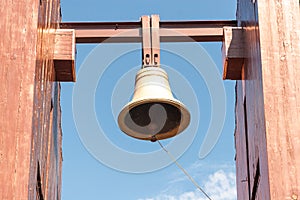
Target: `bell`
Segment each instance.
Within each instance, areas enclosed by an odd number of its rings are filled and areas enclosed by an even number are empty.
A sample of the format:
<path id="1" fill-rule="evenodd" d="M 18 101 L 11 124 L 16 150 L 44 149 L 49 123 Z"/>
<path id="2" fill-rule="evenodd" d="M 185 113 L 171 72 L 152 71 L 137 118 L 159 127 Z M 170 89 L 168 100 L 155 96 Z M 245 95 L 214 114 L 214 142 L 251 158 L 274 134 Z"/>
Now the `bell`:
<path id="1" fill-rule="evenodd" d="M 138 139 L 155 141 L 172 137 L 183 131 L 188 125 L 190 121 L 190 114 L 185 105 L 173 97 L 170 87 L 167 73 L 159 67 L 146 67 L 139 70 L 136 76 L 135 85 L 135 89 L 132 101 L 123 107 L 118 117 L 118 123 L 121 130 L 128 135 Z"/>

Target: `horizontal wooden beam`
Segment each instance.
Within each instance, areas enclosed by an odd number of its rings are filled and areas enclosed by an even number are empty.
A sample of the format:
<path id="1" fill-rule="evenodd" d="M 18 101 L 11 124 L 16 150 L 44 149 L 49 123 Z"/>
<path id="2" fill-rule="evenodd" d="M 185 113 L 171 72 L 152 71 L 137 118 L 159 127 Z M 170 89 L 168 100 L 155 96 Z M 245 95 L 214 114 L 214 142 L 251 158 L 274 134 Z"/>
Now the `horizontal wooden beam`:
<path id="1" fill-rule="evenodd" d="M 60 23 L 60 29 L 56 30 L 55 43 L 54 62 L 57 81 L 75 81 L 75 43 L 100 43 L 104 42 L 113 43 L 129 43 L 142 42 L 143 33 L 142 32 L 142 22 L 81 22 L 79 23 L 71 22 L 69 23 Z M 160 42 L 209 42 L 222 41 L 223 45 L 222 50 L 223 54 L 224 68 L 223 78 L 236 80 L 241 79 L 241 72 L 244 60 L 244 55 L 243 50 L 244 46 L 242 32 L 241 28 L 236 27 L 236 21 L 186 21 L 184 22 L 160 22 L 157 31 L 159 35 Z"/>
<path id="2" fill-rule="evenodd" d="M 75 48 L 76 50 L 75 43 L 75 31 L 71 29 L 58 29 L 55 33 L 55 40 L 54 57 L 55 79 L 55 81 L 68 82 L 75 82 L 76 78 L 75 73 Z"/>
<path id="3" fill-rule="evenodd" d="M 245 46 L 244 44 L 243 29 L 239 27 L 223 27 L 224 35 L 222 46 L 223 68 L 223 79 L 240 80 L 242 79 L 242 70 L 244 63 L 244 50 Z"/>
<path id="4" fill-rule="evenodd" d="M 65 29 L 74 29 L 76 37 L 76 43 L 100 43 L 104 42 L 111 43 L 131 43 L 142 42 L 142 37 L 141 30 L 142 26 L 141 22 L 67 22 L 60 24 L 60 28 Z M 160 42 L 208 42 L 223 41 L 223 27 L 226 26 L 234 27 L 238 25 L 236 21 L 167 21 L 160 21 L 159 26 Z"/>

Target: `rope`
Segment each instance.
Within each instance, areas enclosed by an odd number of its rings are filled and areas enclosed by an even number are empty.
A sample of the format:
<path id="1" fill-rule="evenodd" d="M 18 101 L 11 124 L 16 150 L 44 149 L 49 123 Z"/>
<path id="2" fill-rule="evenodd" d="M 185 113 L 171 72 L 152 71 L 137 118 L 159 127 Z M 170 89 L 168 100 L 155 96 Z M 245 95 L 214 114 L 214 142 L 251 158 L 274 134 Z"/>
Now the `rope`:
<path id="1" fill-rule="evenodd" d="M 173 155 L 163 146 L 159 140 L 157 140 L 157 141 L 163 150 L 168 154 L 172 161 L 176 164 L 178 168 L 182 170 L 182 171 L 189 179 L 194 185 L 197 188 L 210 200 L 212 200 L 209 196 L 198 184 L 188 173 L 177 161 Z"/>

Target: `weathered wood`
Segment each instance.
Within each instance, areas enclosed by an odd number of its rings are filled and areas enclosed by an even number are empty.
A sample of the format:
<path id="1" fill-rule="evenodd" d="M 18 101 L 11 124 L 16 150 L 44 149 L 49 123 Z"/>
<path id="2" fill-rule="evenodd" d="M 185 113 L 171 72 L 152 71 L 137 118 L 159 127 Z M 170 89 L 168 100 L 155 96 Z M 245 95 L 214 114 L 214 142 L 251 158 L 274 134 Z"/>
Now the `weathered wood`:
<path id="1" fill-rule="evenodd" d="M 9 1 L 1 1 L 0 14 L 0 57 L 1 61 L 0 68 L 0 114 L 0 199 L 6 200 L 15 199 L 36 199 L 40 192 L 44 199 L 60 199 L 61 175 L 61 134 L 60 119 L 59 96 L 59 84 L 52 82 L 54 74 L 53 62 L 54 42 L 54 35 L 50 32 L 59 25 L 60 17 L 60 5 L 59 0 L 40 1 L 32 0 Z M 38 165 L 40 173 L 40 181 L 38 184 Z M 37 190 L 37 185 L 41 186 L 41 190 Z"/>
<path id="2" fill-rule="evenodd" d="M 223 28 L 224 32 L 224 36 L 222 44 L 222 48 L 223 70 L 223 79 L 240 80 L 242 79 L 241 73 L 244 62 L 244 47 L 245 49 L 243 34 L 243 30 L 242 28 L 232 27 L 225 27 Z"/>
<path id="3" fill-rule="evenodd" d="M 76 43 L 100 43 L 104 42 L 109 43 L 126 43 L 142 42 L 142 37 L 140 29 L 142 29 L 141 22 L 69 22 L 65 23 L 61 23 L 60 27 L 64 29 L 75 29 L 76 33 Z M 163 21 L 159 22 L 159 28 L 160 42 L 195 42 L 222 41 L 223 37 L 223 26 L 236 26 L 236 21 L 210 21 Z"/>
<path id="4" fill-rule="evenodd" d="M 262 68 L 262 80 L 264 103 L 264 108 L 266 127 L 266 139 L 268 156 L 269 178 L 271 199 L 300 199 L 300 97 L 300 31 L 299 0 L 279 0 L 275 1 L 269 0 L 264 1 L 259 1 L 258 6 L 259 33 L 260 37 Z"/>
<path id="5" fill-rule="evenodd" d="M 239 0 L 237 14 L 238 23 L 244 28 L 245 48 L 245 61 L 242 70 L 242 81 L 237 82 L 238 91 L 237 98 L 237 105 L 240 105 L 246 98 L 246 109 L 242 109 L 241 106 L 236 106 L 236 120 L 239 125 L 244 118 L 240 116 L 247 116 L 247 128 L 248 138 L 247 142 L 248 150 L 248 154 L 239 153 L 240 157 L 237 156 L 237 176 L 237 184 L 243 184 L 239 181 L 244 178 L 241 174 L 243 170 L 248 169 L 249 179 L 249 193 L 247 194 L 241 189 L 242 185 L 238 186 L 238 199 L 259 199 L 299 199 L 300 195 L 300 161 L 299 157 L 300 147 L 300 104 L 300 91 L 299 87 L 300 83 L 300 58 L 299 3 L 297 0 L 261 1 L 253 3 L 247 0 Z M 236 135 L 237 144 L 242 142 L 245 133 L 237 128 Z M 236 144 L 237 152 L 244 152 L 246 148 Z M 245 158 L 249 161 L 248 163 L 242 162 Z"/>
<path id="6" fill-rule="evenodd" d="M 245 100 L 245 106 L 240 106 L 236 107 L 236 123 L 239 124 L 247 122 L 247 130 L 240 129 L 234 133 L 238 144 L 244 142 L 245 146 L 237 145 L 235 150 L 238 152 L 246 152 L 246 145 L 249 148 L 247 154 L 243 153 L 239 153 L 240 156 L 237 156 L 236 168 L 237 172 L 237 184 L 239 184 L 237 194 L 239 199 L 259 199 L 270 200 L 269 182 L 269 178 L 267 152 L 265 132 L 265 123 L 264 110 L 263 93 L 261 69 L 262 68 L 260 46 L 259 29 L 257 15 L 257 5 L 247 0 L 238 0 L 237 15 L 238 24 L 243 27 L 244 33 L 244 53 L 245 55 L 244 64 L 242 68 L 242 80 L 237 80 L 237 105 L 244 105 Z M 258 166 L 261 174 L 259 184 L 255 186 L 255 176 L 258 160 L 260 165 Z M 252 197 L 253 188 L 255 188 L 258 187 L 257 193 L 255 197 Z M 245 170 L 247 170 L 248 178 L 245 183 L 241 181 L 245 179 Z M 248 186 L 248 190 L 242 190 L 246 183 Z M 248 162 L 243 161 L 248 160 Z"/>
<path id="7" fill-rule="evenodd" d="M 237 84 L 235 90 L 236 88 L 236 104 L 235 108 L 236 112 L 235 111 L 236 118 L 235 135 L 235 139 L 236 157 L 235 155 L 237 169 L 236 167 L 236 176 L 237 194 L 238 200 L 243 199 L 249 199 L 249 176 L 248 171 L 249 173 L 248 164 L 249 163 L 248 156 L 248 150 L 247 145 L 248 139 L 248 135 L 246 132 L 246 118 L 245 113 L 240 111 L 245 110 L 244 100 L 243 89 L 241 84 Z"/>
<path id="8" fill-rule="evenodd" d="M 75 54 L 76 50 L 75 39 L 75 31 L 71 29 L 57 29 L 55 33 L 55 38 L 54 59 L 55 77 L 55 81 L 57 81 L 64 82 L 71 81 L 75 82 L 76 78 L 75 71 Z"/>
<path id="9" fill-rule="evenodd" d="M 58 27 L 61 20 L 60 11 L 60 0 L 50 0 L 48 1 L 43 1 L 38 8 L 38 24 L 36 32 L 31 32 L 37 34 L 37 40 L 36 49 L 37 53 L 36 58 L 31 58 L 37 60 L 35 67 L 34 97 L 33 110 L 34 108 L 33 116 L 31 152 L 31 160 L 29 172 L 30 176 L 29 183 L 28 199 L 35 199 L 37 196 L 42 195 L 44 199 L 60 199 L 61 175 L 61 162 L 62 158 L 61 147 L 61 129 L 60 122 L 61 118 L 60 107 L 60 95 L 59 97 L 60 87 L 59 83 L 53 82 L 55 79 L 54 58 L 55 42 L 55 34 L 53 34 Z M 41 191 L 36 190 L 37 182 L 37 172 L 39 166 L 40 170 L 41 186 Z"/>
<path id="10" fill-rule="evenodd" d="M 0 199 L 6 200 L 15 199 L 28 199 L 28 193 L 29 173 L 32 129 L 33 98 L 34 88 L 34 78 L 36 59 L 36 46 L 37 34 L 31 34 L 36 32 L 37 24 L 37 15 L 38 1 L 34 0 L 26 1 L 2 1 L 0 9 L 0 18 L 1 22 L 0 31 L 0 92 L 0 172 Z"/>

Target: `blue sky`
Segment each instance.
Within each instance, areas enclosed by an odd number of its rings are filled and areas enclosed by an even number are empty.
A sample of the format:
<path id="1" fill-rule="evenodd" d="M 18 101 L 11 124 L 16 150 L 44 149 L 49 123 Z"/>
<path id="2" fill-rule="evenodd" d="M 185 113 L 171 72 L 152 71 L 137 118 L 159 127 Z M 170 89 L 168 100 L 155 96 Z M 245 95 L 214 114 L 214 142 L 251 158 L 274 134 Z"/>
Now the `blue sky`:
<path id="1" fill-rule="evenodd" d="M 134 76 L 141 63 L 140 45 L 130 45 L 132 50 L 122 55 L 112 55 L 115 49 L 123 49 L 122 45 L 113 45 L 103 44 L 97 47 L 93 45 L 77 45 L 76 69 L 79 82 L 75 83 L 62 83 L 61 97 L 63 136 L 63 177 L 62 200 L 96 199 L 123 200 L 201 200 L 205 199 L 174 164 L 164 167 L 163 162 L 169 162 L 164 152 L 159 152 L 160 148 L 158 144 L 138 140 L 130 138 L 121 132 L 118 128 L 115 118 L 123 104 L 130 100 L 131 94 L 124 94 L 120 92 L 126 83 L 128 91 L 132 91 L 134 82 Z M 203 64 L 199 68 L 211 70 L 211 75 L 222 77 L 221 43 L 200 43 L 198 44 L 174 44 L 170 46 L 162 44 L 161 61 L 164 68 L 169 74 L 170 82 L 174 95 L 187 105 L 191 111 L 193 119 L 189 128 L 178 137 L 164 141 L 164 145 L 175 144 L 168 149 L 176 155 L 181 141 L 191 142 L 187 149 L 178 154 L 182 153 L 178 161 L 208 193 L 215 200 L 235 199 L 234 138 L 234 105 L 235 101 L 234 92 L 235 81 L 223 81 L 226 97 L 226 116 L 224 125 L 219 139 L 211 152 L 203 158 L 199 158 L 199 151 L 208 132 L 211 116 L 215 118 L 222 115 L 217 110 L 211 111 L 212 102 L 211 98 L 214 88 L 208 85 L 207 77 L 204 72 L 199 74 L 189 59 L 177 52 L 183 49 L 191 54 L 199 52 L 199 57 Z M 235 1 L 212 0 L 208 1 L 156 1 L 143 0 L 125 1 L 115 0 L 107 1 L 85 0 L 62 0 L 61 4 L 63 17 L 63 21 L 138 21 L 141 15 L 159 14 L 161 20 L 218 20 L 235 19 L 236 5 Z M 90 127 L 91 119 L 84 119 L 80 121 L 87 127 L 83 132 L 79 130 L 73 115 L 77 108 L 85 110 L 85 106 L 77 107 L 76 99 L 85 97 L 85 92 L 73 94 L 80 82 L 84 69 L 92 76 L 98 68 L 88 67 L 90 59 L 97 59 L 93 63 L 101 68 L 105 65 L 103 59 L 111 56 L 117 57 L 108 66 L 104 66 L 105 70 L 96 86 L 93 98 L 95 102 L 94 109 L 98 122 L 102 128 L 106 138 L 113 144 L 121 150 L 135 154 L 148 156 L 154 152 L 158 154 L 149 165 L 161 166 L 164 168 L 145 173 L 141 172 L 147 163 L 137 159 L 133 161 L 125 158 L 121 159 L 112 152 L 105 148 L 97 137 L 99 133 Z M 87 143 L 82 143 L 81 139 L 87 134 L 94 134 L 93 145 L 98 147 L 100 155 L 92 151 Z M 107 163 L 100 158 L 103 154 L 112 160 L 121 163 L 118 167 L 109 167 Z M 124 172 L 137 167 L 142 170 L 138 173 Z M 215 67 L 218 73 L 212 72 Z M 87 85 L 91 84 L 88 79 Z"/>

